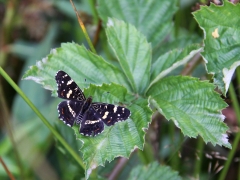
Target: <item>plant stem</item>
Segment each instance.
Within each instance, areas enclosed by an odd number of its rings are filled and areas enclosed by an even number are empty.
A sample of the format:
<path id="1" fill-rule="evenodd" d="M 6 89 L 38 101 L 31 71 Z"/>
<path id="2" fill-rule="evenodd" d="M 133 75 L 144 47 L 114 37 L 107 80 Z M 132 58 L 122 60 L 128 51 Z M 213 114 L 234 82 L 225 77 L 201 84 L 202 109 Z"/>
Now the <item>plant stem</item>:
<path id="1" fill-rule="evenodd" d="M 40 112 L 34 105 L 27 97 L 23 92 L 15 83 L 7 74 L 2 68 L 1 66 L 0 69 L 0 73 L 6 80 L 16 91 L 30 107 L 37 115 L 42 121 L 49 129 L 53 134 L 62 144 L 66 149 L 73 157 L 79 164 L 81 167 L 85 169 L 85 165 L 84 165 L 82 160 L 79 156 L 67 143 L 53 127 Z"/>
<path id="2" fill-rule="evenodd" d="M 150 163 L 154 161 L 154 152 L 151 145 L 147 142 L 146 141 L 144 147 L 143 151 L 141 150 L 136 151 L 138 152 L 138 156 L 140 160 L 141 160 L 144 165 L 148 165 Z"/>
<path id="3" fill-rule="evenodd" d="M 71 3 L 78 19 L 79 24 L 81 28 L 88 43 L 92 52 L 96 54 L 96 50 L 95 50 L 93 45 L 89 37 L 85 27 L 80 17 L 74 4 L 72 1 L 73 0 L 70 0 Z"/>
<path id="4" fill-rule="evenodd" d="M 182 147 L 181 145 L 183 141 L 182 136 L 178 131 L 177 133 L 175 127 L 174 123 L 170 122 L 172 123 L 169 123 L 169 134 L 171 138 L 171 147 L 170 145 L 171 152 L 169 156 L 170 157 L 169 159 L 172 169 L 179 170 L 180 159 L 179 154 L 180 152 L 181 154 L 181 147 Z M 179 139 L 176 137 L 180 137 Z"/>
<path id="5" fill-rule="evenodd" d="M 222 172 L 221 173 L 219 180 L 224 180 L 228 171 L 230 165 L 232 161 L 234 155 L 238 146 L 240 139 L 240 132 L 238 132 L 236 137 L 235 138 L 233 143 L 233 147 L 229 154 L 227 158 L 227 160 L 225 164 Z"/>
<path id="6" fill-rule="evenodd" d="M 88 2 L 90 6 L 93 16 L 94 24 L 96 24 L 99 20 L 97 11 L 95 5 L 95 0 L 89 0 Z"/>
<path id="7" fill-rule="evenodd" d="M 197 156 L 198 158 L 196 160 L 196 164 L 194 170 L 194 177 L 197 179 L 199 179 L 199 177 L 201 170 L 202 159 L 204 144 L 203 140 L 199 137 L 198 139 L 197 146 Z"/>
<path id="8" fill-rule="evenodd" d="M 238 123 L 239 126 L 240 124 L 240 113 L 239 108 L 240 108 L 237 98 L 236 94 L 234 90 L 234 88 L 232 84 L 233 83 L 230 83 L 229 90 L 230 97 L 232 101 L 233 107 L 236 114 L 237 119 Z"/>
<path id="9" fill-rule="evenodd" d="M 230 165 L 232 161 L 234 155 L 238 146 L 240 139 L 240 132 L 238 132 L 236 138 L 234 140 L 232 147 L 233 147 L 228 156 L 227 160 L 225 164 L 222 172 L 221 173 L 219 180 L 224 180 L 228 171 Z M 240 125 L 240 119 L 239 104 L 237 100 L 237 98 L 232 83 L 230 83 L 229 91 L 231 99 L 233 103 L 233 107 L 235 111 L 237 118 L 238 122 L 238 125 Z"/>
<path id="10" fill-rule="evenodd" d="M 0 162 L 4 168 L 10 179 L 11 180 L 15 180 L 14 176 L 12 174 L 9 170 L 5 163 L 4 162 L 0 156 Z"/>
<path id="11" fill-rule="evenodd" d="M 108 180 L 112 180 L 117 179 L 118 176 L 126 164 L 127 164 L 128 160 L 127 158 L 122 157 L 120 158 L 119 159 L 119 160 L 117 164 L 113 170 L 108 177 Z"/>
<path id="12" fill-rule="evenodd" d="M 237 89 L 239 95 L 240 93 L 240 68 L 239 66 L 236 70 L 236 74 L 237 86 L 238 84 Z"/>

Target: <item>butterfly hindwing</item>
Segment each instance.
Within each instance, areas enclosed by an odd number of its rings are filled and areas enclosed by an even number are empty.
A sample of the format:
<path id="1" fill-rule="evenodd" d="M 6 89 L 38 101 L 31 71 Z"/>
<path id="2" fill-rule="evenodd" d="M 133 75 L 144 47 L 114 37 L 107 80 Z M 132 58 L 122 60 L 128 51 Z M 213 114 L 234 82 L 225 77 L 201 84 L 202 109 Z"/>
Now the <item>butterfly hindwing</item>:
<path id="1" fill-rule="evenodd" d="M 66 125 L 67 123 L 67 125 L 72 127 L 79 114 L 80 111 L 83 104 L 83 102 L 79 101 L 61 101 L 63 102 L 59 103 L 58 107 L 59 119 L 61 119 Z"/>
<path id="2" fill-rule="evenodd" d="M 101 117 L 102 121 L 108 126 L 112 126 L 113 125 L 117 122 L 125 120 L 129 117 L 131 113 L 130 112 L 128 109 L 121 106 L 113 105 L 114 104 L 100 103 L 92 103 L 92 106 L 95 110 Z"/>
<path id="3" fill-rule="evenodd" d="M 58 88 L 57 93 L 58 93 L 58 97 L 65 99 L 72 100 L 84 101 L 86 99 L 83 93 L 76 83 L 74 82 L 68 74 L 63 71 L 58 71 L 55 77 L 57 84 Z"/>
<path id="4" fill-rule="evenodd" d="M 96 136 L 96 135 L 101 133 L 104 129 L 104 125 L 101 118 L 97 112 L 91 107 L 90 107 L 88 111 L 84 113 L 84 115 L 82 119 L 80 128 L 79 132 L 84 135 L 87 136 Z"/>

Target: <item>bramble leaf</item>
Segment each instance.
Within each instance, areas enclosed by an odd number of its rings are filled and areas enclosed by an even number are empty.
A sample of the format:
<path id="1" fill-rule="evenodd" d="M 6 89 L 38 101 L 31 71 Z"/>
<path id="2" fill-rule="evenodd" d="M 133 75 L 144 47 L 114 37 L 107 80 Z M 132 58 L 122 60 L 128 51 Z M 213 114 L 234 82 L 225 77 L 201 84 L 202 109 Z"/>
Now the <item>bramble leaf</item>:
<path id="1" fill-rule="evenodd" d="M 124 85 L 129 90 L 131 89 L 123 74 L 120 69 L 111 64 L 107 62 L 101 57 L 94 54 L 88 50 L 83 46 L 73 43 L 63 43 L 60 48 L 53 49 L 47 57 L 42 59 L 42 61 L 38 61 L 36 65 L 31 67 L 22 78 L 28 80 L 33 80 L 38 83 L 42 84 L 44 88 L 54 91 L 53 93 L 56 97 L 57 86 L 54 78 L 57 71 L 62 70 L 68 73 L 74 80 L 78 84 L 80 88 L 88 87 L 90 83 L 97 84 L 108 83 L 113 82 Z"/>
<path id="2" fill-rule="evenodd" d="M 183 179 L 178 175 L 178 173 L 170 169 L 170 167 L 166 166 L 160 165 L 156 162 L 153 162 L 147 166 L 139 165 L 132 170 L 130 174 L 128 179 L 131 180 L 140 180 L 153 179 L 170 180 L 179 180 Z"/>
<path id="3" fill-rule="evenodd" d="M 89 95 L 93 96 L 93 101 L 100 102 L 104 102 L 117 104 L 121 102 L 120 104 L 128 104 L 127 108 L 131 110 L 131 115 L 129 119 L 123 122 L 116 123 L 114 126 L 109 127 L 105 126 L 104 132 L 97 136 L 90 138 L 79 134 L 79 126 L 74 126 L 74 130 L 77 138 L 83 142 L 83 147 L 82 145 L 81 151 L 83 154 L 83 159 L 86 165 L 86 176 L 87 178 L 93 169 L 100 165 L 104 166 L 105 161 L 112 161 L 116 157 L 129 157 L 131 152 L 136 148 L 142 149 L 145 141 L 145 134 L 144 129 L 147 129 L 150 122 L 152 113 L 148 106 L 148 100 L 140 98 L 131 102 L 128 102 L 128 99 L 125 99 L 126 93 L 127 92 L 125 88 L 119 85 L 113 84 L 108 85 L 104 84 L 101 86 L 97 86 L 91 85 L 88 89 L 84 90 L 85 95 Z"/>
<path id="4" fill-rule="evenodd" d="M 225 96 L 228 89 L 231 79 L 236 67 L 240 65 L 240 31 L 239 27 L 240 21 L 240 5 L 239 3 L 235 5 L 227 1 L 225 1 L 223 6 L 217 6 L 212 3 L 209 7 L 207 6 L 201 6 L 200 10 L 193 13 L 193 14 L 200 26 L 203 30 L 205 39 L 204 42 L 205 46 L 204 51 L 202 55 L 206 63 L 207 72 L 214 75 L 214 82 L 222 92 Z"/>
<path id="5" fill-rule="evenodd" d="M 150 102 L 157 108 L 160 113 L 164 115 L 166 119 L 173 120 L 176 126 L 180 128 L 183 134 L 190 137 L 195 137 L 198 135 L 200 135 L 206 143 L 210 142 L 214 145 L 222 145 L 226 147 L 231 148 L 231 146 L 227 138 L 226 132 L 228 128 L 224 122 L 223 124 L 224 116 L 219 112 L 228 105 L 220 98 L 219 94 L 214 91 L 214 86 L 206 81 L 199 81 L 199 79 L 190 77 L 182 76 L 177 76 L 175 77 L 168 77 L 163 79 L 156 83 L 151 87 L 147 93 L 148 96 L 152 96 Z"/>
<path id="6" fill-rule="evenodd" d="M 166 37 L 173 25 L 172 19 L 174 14 L 177 10 L 177 5 L 176 7 L 177 2 L 176 0 L 168 1 L 170 0 L 153 1 L 143 0 L 139 1 L 119 0 L 112 1 L 104 0 L 98 0 L 98 12 L 102 20 L 107 24 L 108 17 L 115 18 L 122 20 L 131 24 L 135 26 L 141 33 L 145 35 L 147 39 L 152 45 L 154 47 L 163 41 Z"/>
<path id="7" fill-rule="evenodd" d="M 142 94 L 148 85 L 150 79 L 151 57 L 151 47 L 148 43 L 145 37 L 139 32 L 137 30 L 134 26 L 125 23 L 125 22 L 114 19 L 109 19 L 107 26 L 106 31 L 109 43 L 115 54 L 122 68 L 132 87 L 134 93 L 138 93 Z"/>

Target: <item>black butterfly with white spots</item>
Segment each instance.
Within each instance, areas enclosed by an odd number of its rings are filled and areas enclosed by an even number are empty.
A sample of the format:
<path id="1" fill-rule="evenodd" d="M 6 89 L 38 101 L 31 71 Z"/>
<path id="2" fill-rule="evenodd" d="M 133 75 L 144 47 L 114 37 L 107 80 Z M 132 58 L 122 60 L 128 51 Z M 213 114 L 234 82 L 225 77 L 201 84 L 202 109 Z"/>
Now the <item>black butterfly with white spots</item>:
<path id="1" fill-rule="evenodd" d="M 85 136 L 95 136 L 101 133 L 104 129 L 104 122 L 108 126 L 112 126 L 117 122 L 122 121 L 128 119 L 131 113 L 130 110 L 124 107 L 111 104 L 104 103 L 98 102 L 92 102 L 92 97 L 85 98 L 84 94 L 75 82 L 71 78 L 68 74 L 61 70 L 57 72 L 55 77 L 57 84 L 58 88 L 57 92 L 59 97 L 67 100 L 61 102 L 58 106 L 59 119 L 60 119 L 66 124 L 71 127 L 75 124 L 80 125 L 79 133 Z"/>

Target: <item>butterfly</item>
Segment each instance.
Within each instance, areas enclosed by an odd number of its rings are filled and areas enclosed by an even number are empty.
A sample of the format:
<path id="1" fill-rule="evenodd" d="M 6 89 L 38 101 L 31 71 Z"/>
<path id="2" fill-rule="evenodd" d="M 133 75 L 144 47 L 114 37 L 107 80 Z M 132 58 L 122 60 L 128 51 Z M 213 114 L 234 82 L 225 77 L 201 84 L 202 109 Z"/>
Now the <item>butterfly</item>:
<path id="1" fill-rule="evenodd" d="M 58 89 L 57 92 L 59 98 L 67 99 L 63 101 L 57 107 L 59 115 L 59 119 L 63 121 L 67 125 L 71 127 L 75 124 L 80 125 L 79 133 L 85 136 L 95 136 L 103 132 L 104 128 L 104 124 L 111 126 L 120 121 L 128 119 L 131 114 L 130 110 L 124 107 L 106 103 L 96 102 L 92 102 L 92 96 L 86 98 L 82 91 L 78 86 L 66 72 L 61 70 L 57 72 L 55 77 L 57 84 Z"/>

